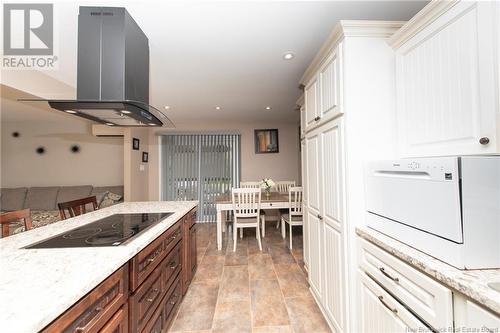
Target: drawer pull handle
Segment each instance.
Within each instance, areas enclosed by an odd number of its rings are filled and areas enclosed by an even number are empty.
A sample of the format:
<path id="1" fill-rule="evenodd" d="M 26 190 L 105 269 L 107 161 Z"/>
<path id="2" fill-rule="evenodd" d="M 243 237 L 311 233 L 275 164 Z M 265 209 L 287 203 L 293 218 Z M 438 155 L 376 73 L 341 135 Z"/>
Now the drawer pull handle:
<path id="1" fill-rule="evenodd" d="M 159 290 L 158 288 L 154 288 L 153 290 L 152 288 L 152 293 L 156 294 L 152 297 L 147 298 L 146 301 L 151 303 L 152 302 L 155 300 L 158 295 Z"/>
<path id="2" fill-rule="evenodd" d="M 320 118 L 321 117 L 317 116 L 313 119 L 316 121 L 320 120 Z"/>
<path id="3" fill-rule="evenodd" d="M 171 261 L 169 265 L 172 270 L 175 270 L 178 266 L 178 265 L 175 261 Z"/>
<path id="4" fill-rule="evenodd" d="M 378 296 L 378 298 L 383 305 L 392 312 L 396 314 L 398 313 L 398 311 L 395 307 L 394 309 L 392 308 L 384 301 L 383 296 Z"/>
<path id="5" fill-rule="evenodd" d="M 384 275 L 395 282 L 399 283 L 399 278 L 394 277 L 389 274 L 384 270 L 386 269 L 382 267 L 380 268 L 379 269 L 383 275 Z"/>
<path id="6" fill-rule="evenodd" d="M 317 217 L 319 220 L 323 220 L 323 217 L 319 214 L 318 213 Z"/>
<path id="7" fill-rule="evenodd" d="M 104 309 L 100 306 L 97 306 L 94 310 L 95 315 L 92 317 L 94 318 Z M 84 332 L 85 328 L 87 325 L 87 324 L 82 327 L 83 326 L 77 326 L 75 329 L 76 332 Z"/>
<path id="8" fill-rule="evenodd" d="M 172 300 L 170 302 L 171 305 L 175 305 L 176 304 L 178 299 L 178 295 L 175 293 L 173 296 Z"/>

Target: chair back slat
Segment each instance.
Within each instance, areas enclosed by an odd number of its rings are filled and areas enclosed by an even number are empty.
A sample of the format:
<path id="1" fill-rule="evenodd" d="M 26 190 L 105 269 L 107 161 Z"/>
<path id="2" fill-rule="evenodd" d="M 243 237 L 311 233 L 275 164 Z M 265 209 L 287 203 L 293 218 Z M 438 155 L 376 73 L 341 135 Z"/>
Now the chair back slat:
<path id="1" fill-rule="evenodd" d="M 16 222 L 20 220 L 23 220 L 25 231 L 29 230 L 33 228 L 32 222 L 31 213 L 30 209 L 21 210 L 9 212 L 0 215 L 0 223 L 2 227 L 2 238 L 7 237 L 10 235 L 9 229 L 9 224 Z"/>
<path id="2" fill-rule="evenodd" d="M 276 188 L 277 192 L 282 193 L 287 193 L 289 192 L 289 188 L 292 187 L 296 186 L 296 185 L 295 181 L 277 181 L 276 184 Z"/>
<path id="3" fill-rule="evenodd" d="M 96 196 L 92 196 L 88 197 L 61 203 L 58 203 L 58 207 L 60 212 L 61 219 L 67 219 L 66 210 L 70 217 L 78 216 L 87 212 L 86 206 L 91 203 L 94 211 L 98 209 L 97 203 Z"/>
<path id="4" fill-rule="evenodd" d="M 293 186 L 289 188 L 289 204 L 290 206 L 289 211 L 290 217 L 293 216 L 301 216 L 303 213 L 303 191 L 302 187 L 297 187 Z"/>
<path id="5" fill-rule="evenodd" d="M 261 182 L 255 181 L 249 181 L 245 182 L 240 182 L 240 188 L 256 188 L 260 189 L 260 186 Z"/>
<path id="6" fill-rule="evenodd" d="M 235 218 L 259 217 L 260 212 L 261 194 L 260 187 L 259 189 L 253 188 L 234 188 L 232 191 L 232 199 L 233 211 Z"/>

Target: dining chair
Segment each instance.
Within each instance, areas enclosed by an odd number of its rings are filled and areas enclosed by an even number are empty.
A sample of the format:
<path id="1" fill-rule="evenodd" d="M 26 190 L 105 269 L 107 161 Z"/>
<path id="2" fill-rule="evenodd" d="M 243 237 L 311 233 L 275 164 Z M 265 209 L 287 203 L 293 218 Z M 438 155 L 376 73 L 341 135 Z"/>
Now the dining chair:
<path id="1" fill-rule="evenodd" d="M 256 228 L 256 236 L 260 251 L 262 251 L 259 226 L 260 221 L 262 218 L 260 213 L 261 197 L 261 190 L 253 188 L 236 188 L 232 190 L 233 219 L 233 252 L 236 252 L 237 238 L 237 230 L 245 228 Z"/>
<path id="2" fill-rule="evenodd" d="M 288 213 L 281 216 L 282 237 L 285 238 L 286 237 L 285 224 L 288 223 L 289 225 L 289 236 L 290 238 L 289 245 L 290 251 L 292 248 L 292 226 L 303 226 L 303 204 L 302 200 L 303 198 L 303 194 L 302 187 L 289 187 L 289 206 Z"/>
<path id="3" fill-rule="evenodd" d="M 70 201 L 66 202 L 58 203 L 59 212 L 62 220 L 68 218 L 66 215 L 66 210 L 69 214 L 69 217 L 72 217 L 87 213 L 86 205 L 92 204 L 93 209 L 94 211 L 98 209 L 97 201 L 95 196 L 94 196 L 84 198 Z"/>
<path id="4" fill-rule="evenodd" d="M 240 182 L 240 188 L 248 188 L 261 189 L 261 181 L 248 181 L 244 182 Z M 262 236 L 265 237 L 265 213 L 262 209 L 260 212 L 262 223 L 262 232 L 263 232 Z M 244 230 L 240 229 L 240 238 L 244 237 L 243 236 L 243 231 Z"/>
<path id="5" fill-rule="evenodd" d="M 247 181 L 245 182 L 240 182 L 240 188 L 258 188 L 260 189 L 261 182 L 257 181 Z"/>
<path id="6" fill-rule="evenodd" d="M 0 223 L 2 227 L 2 238 L 8 237 L 10 233 L 9 230 L 9 225 L 13 223 L 18 221 L 23 220 L 25 231 L 33 229 L 31 214 L 30 208 L 21 210 L 4 213 L 0 215 Z"/>
<path id="7" fill-rule="evenodd" d="M 295 181 L 278 181 L 277 180 L 276 185 L 277 192 L 285 194 L 288 194 L 289 190 L 290 186 L 291 187 L 297 186 Z M 279 212 L 280 216 L 277 220 L 276 227 L 276 229 L 278 229 L 280 225 L 281 216 L 282 214 L 286 214 L 288 211 L 288 209 L 280 209 Z"/>
<path id="8" fill-rule="evenodd" d="M 277 181 L 276 184 L 276 188 L 277 192 L 282 193 L 287 193 L 289 192 L 289 188 L 292 187 L 296 186 L 296 182 L 294 181 Z"/>

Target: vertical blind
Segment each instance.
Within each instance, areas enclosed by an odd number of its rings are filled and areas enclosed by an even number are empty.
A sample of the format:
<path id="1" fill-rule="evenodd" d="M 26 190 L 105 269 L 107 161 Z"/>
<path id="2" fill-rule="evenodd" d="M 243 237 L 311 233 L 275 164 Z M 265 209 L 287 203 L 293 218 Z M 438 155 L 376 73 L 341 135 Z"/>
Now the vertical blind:
<path id="1" fill-rule="evenodd" d="M 164 200 L 199 200 L 198 217 L 198 222 L 216 222 L 216 216 L 215 199 L 217 195 L 230 192 L 232 187 L 238 187 L 240 179 L 240 135 L 234 134 L 177 134 L 162 136 L 162 195 Z"/>

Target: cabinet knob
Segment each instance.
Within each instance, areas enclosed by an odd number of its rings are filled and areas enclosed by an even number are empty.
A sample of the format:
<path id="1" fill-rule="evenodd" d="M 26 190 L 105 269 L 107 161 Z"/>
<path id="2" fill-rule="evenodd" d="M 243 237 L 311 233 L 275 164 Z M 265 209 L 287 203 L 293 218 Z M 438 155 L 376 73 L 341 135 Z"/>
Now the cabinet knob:
<path id="1" fill-rule="evenodd" d="M 490 141 L 488 137 L 483 137 L 479 139 L 479 143 L 482 145 L 486 145 L 489 144 Z"/>

